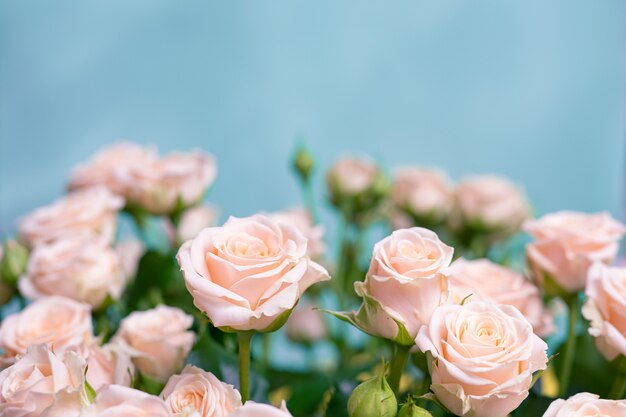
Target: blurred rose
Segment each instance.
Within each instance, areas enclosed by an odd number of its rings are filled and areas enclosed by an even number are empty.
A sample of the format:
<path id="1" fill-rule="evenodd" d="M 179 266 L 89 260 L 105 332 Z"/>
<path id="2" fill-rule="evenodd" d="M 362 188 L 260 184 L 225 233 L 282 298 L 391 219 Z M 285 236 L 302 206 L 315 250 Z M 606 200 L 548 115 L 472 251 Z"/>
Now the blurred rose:
<path id="1" fill-rule="evenodd" d="M 452 259 L 453 249 L 442 242 L 435 233 L 425 228 L 416 227 L 395 231 L 389 236 L 376 244 L 373 251 L 371 263 L 365 281 L 355 283 L 355 290 L 359 296 L 364 297 L 364 302 L 359 314 L 363 321 L 362 326 L 370 334 L 394 340 L 399 333 L 398 322 L 405 327 L 411 339 L 415 338 L 420 327 L 428 323 L 433 310 L 445 300 L 447 292 L 447 281 L 446 272 Z M 379 304 L 380 308 L 370 308 L 370 299 Z"/>
<path id="2" fill-rule="evenodd" d="M 231 385 L 221 382 L 211 373 L 188 364 L 180 375 L 172 375 L 163 390 L 161 395 L 174 417 L 227 417 L 236 409 L 241 406 L 241 397 L 238 391 Z"/>
<path id="3" fill-rule="evenodd" d="M 458 185 L 455 193 L 458 210 L 463 224 L 498 232 L 509 233 L 515 232 L 530 214 L 529 205 L 524 195 L 518 187 L 503 177 L 493 176 L 472 176 L 464 180 Z"/>
<path id="4" fill-rule="evenodd" d="M 226 327 L 237 330 L 255 330 L 266 331 L 283 324 L 305 290 L 313 284 L 330 278 L 326 270 L 306 256 L 307 240 L 298 229 L 289 225 L 279 225 L 266 216 L 256 215 L 248 218 L 231 218 L 221 227 L 206 228 L 194 239 L 185 243 L 180 249 L 177 257 L 185 278 L 187 287 L 194 299 L 194 304 L 205 313 L 216 327 Z"/>
<path id="5" fill-rule="evenodd" d="M 67 352 L 62 356 L 58 356 L 43 345 L 34 345 L 29 347 L 27 353 L 19 359 L 16 363 L 0 372 L 0 415 L 4 417 L 39 417 L 44 413 L 54 404 L 57 397 L 62 393 L 69 394 L 71 404 L 64 404 L 77 413 L 85 399 L 83 391 L 85 364 L 84 360 L 73 352 Z"/>
<path id="6" fill-rule="evenodd" d="M 59 296 L 49 296 L 35 301 L 19 312 L 7 316 L 0 325 L 0 347 L 5 351 L 0 364 L 7 365 L 13 363 L 17 355 L 25 354 L 29 345 L 40 344 L 45 344 L 58 355 L 68 350 L 76 351 L 83 354 L 86 346 L 93 338 L 90 305 Z"/>
<path id="7" fill-rule="evenodd" d="M 229 416 L 230 417 L 292 417 L 289 411 L 288 411 L 284 402 L 284 400 L 279 409 L 270 405 L 258 403 L 252 401 L 248 401 L 241 407 Z"/>
<path id="8" fill-rule="evenodd" d="M 131 386 L 134 374 L 134 367 L 131 361 L 131 353 L 126 347 L 120 344 L 113 342 L 103 346 L 92 343 L 89 347 L 87 353 L 87 361 L 88 369 L 86 375 L 87 380 L 92 387 L 96 390 L 105 385 L 113 384 L 127 386 Z"/>
<path id="9" fill-rule="evenodd" d="M 88 235 L 82 235 L 54 241 L 49 244 L 43 244 L 36 247 L 31 254 L 26 274 L 20 279 L 19 284 L 20 291 L 26 298 L 35 299 L 51 295 L 59 295 L 89 304 L 94 307 L 99 307 L 110 295 L 114 300 L 120 297 L 125 280 L 119 257 L 115 251 L 96 237 Z"/>
<path id="10" fill-rule="evenodd" d="M 452 264 L 449 274 L 449 287 L 453 302 L 458 303 L 471 294 L 465 302 L 471 302 L 479 300 L 514 306 L 521 312 L 532 325 L 535 333 L 541 336 L 546 336 L 554 330 L 553 318 L 545 308 L 539 290 L 523 276 L 512 270 L 496 264 L 487 259 L 467 260 L 460 258 Z"/>
<path id="11" fill-rule="evenodd" d="M 517 408 L 528 395 L 533 373 L 547 367 L 547 345 L 533 333 L 532 326 L 515 307 L 482 302 L 472 302 L 462 305 L 444 305 L 435 310 L 428 325 L 421 328 L 416 339 L 417 348 L 432 355 L 428 365 L 432 380 L 431 388 L 441 403 L 457 416 L 488 417 L 504 417 Z"/>
<path id="12" fill-rule="evenodd" d="M 545 287 L 551 283 L 544 283 L 547 276 L 561 288 L 568 292 L 575 292 L 584 289 L 588 270 L 592 263 L 597 261 L 608 264 L 612 262 L 617 254 L 620 240 L 626 232 L 626 227 L 606 213 L 591 214 L 576 212 L 562 211 L 546 215 L 540 219 L 527 221 L 524 225 L 524 229 L 535 238 L 535 242 L 527 245 L 526 252 L 528 262 L 535 280 Z"/>
<path id="13" fill-rule="evenodd" d="M 193 317 L 186 314 L 180 309 L 159 304 L 155 309 L 134 312 L 122 320 L 118 331 L 114 338 L 115 341 L 132 348 L 133 362 L 142 373 L 156 380 L 164 382 L 181 368 L 187 355 L 191 349 L 195 339 L 195 334 L 188 330 L 193 322 Z"/>
<path id="14" fill-rule="evenodd" d="M 217 167 L 214 156 L 198 151 L 187 153 L 173 153 L 151 163 L 143 169 L 130 172 L 128 196 L 129 202 L 137 205 L 145 210 L 154 214 L 169 214 L 178 209 L 188 207 L 200 202 L 205 192 L 213 183 L 217 174 Z"/>
<path id="15" fill-rule="evenodd" d="M 323 255 L 325 248 L 323 240 L 324 234 L 324 230 L 323 226 L 314 224 L 308 211 L 303 208 L 293 208 L 291 209 L 272 213 L 268 215 L 272 220 L 280 225 L 283 224 L 292 226 L 298 229 L 307 239 L 307 253 L 312 259 L 317 259 Z"/>
<path id="16" fill-rule="evenodd" d="M 337 194 L 354 195 L 361 193 L 373 186 L 376 179 L 379 174 L 379 169 L 375 162 L 368 159 L 362 159 L 349 157 L 345 157 L 337 161 L 330 169 L 327 174 L 327 182 L 330 190 Z"/>
<path id="17" fill-rule="evenodd" d="M 152 147 L 144 147 L 138 144 L 130 142 L 121 142 L 104 148 L 94 155 L 89 162 L 77 166 L 72 171 L 68 187 L 71 190 L 86 188 L 96 186 L 104 186 L 117 195 L 123 196 L 127 195 L 129 172 L 143 169 L 156 161 L 158 157 L 156 150 Z"/>
<path id="18" fill-rule="evenodd" d="M 216 225 L 218 218 L 218 211 L 214 206 L 204 205 L 195 207 L 191 207 L 184 212 L 177 227 L 177 236 L 179 241 L 182 242 L 195 238 L 202 229 Z"/>
<path id="19" fill-rule="evenodd" d="M 85 408 L 79 417 L 172 417 L 165 404 L 160 398 L 135 389 L 117 385 L 107 385 L 99 391 L 93 404 Z"/>
<path id="20" fill-rule="evenodd" d="M 102 187 L 88 189 L 76 191 L 59 199 L 52 204 L 35 210 L 22 219 L 18 227 L 20 236 L 30 247 L 75 235 L 93 234 L 101 237 L 104 243 L 109 244 L 113 241 L 116 227 L 116 212 L 124 206 L 124 200 Z"/>
<path id="21" fill-rule="evenodd" d="M 401 168 L 395 172 L 391 195 L 394 204 L 403 211 L 408 212 L 415 216 L 432 218 L 436 222 L 444 219 L 450 211 L 454 203 L 454 194 L 445 173 L 437 169 L 409 168 Z"/>
<path id="22" fill-rule="evenodd" d="M 130 280 L 136 276 L 138 266 L 141 259 L 146 250 L 145 245 L 140 240 L 134 239 L 128 239 L 116 244 L 115 249 L 119 257 L 126 281 Z"/>
<path id="23" fill-rule="evenodd" d="M 310 343 L 324 339 L 327 334 L 326 322 L 321 312 L 314 309 L 316 307 L 312 304 L 307 302 L 297 307 L 287 321 L 286 326 L 287 336 L 294 342 Z"/>
<path id="24" fill-rule="evenodd" d="M 598 395 L 588 393 L 579 393 L 566 400 L 562 399 L 557 399 L 551 403 L 549 407 L 543 415 L 543 417 L 582 417 L 586 416 L 611 417 L 621 417 L 626 416 L 626 400 L 610 400 L 600 399 Z"/>
<path id="25" fill-rule="evenodd" d="M 587 298 L 582 310 L 583 315 L 590 321 L 589 333 L 594 336 L 597 348 L 604 355 L 608 361 L 612 361 L 619 355 L 626 355 L 626 268 L 609 267 L 601 263 L 595 263 L 590 269 L 585 293 Z"/>

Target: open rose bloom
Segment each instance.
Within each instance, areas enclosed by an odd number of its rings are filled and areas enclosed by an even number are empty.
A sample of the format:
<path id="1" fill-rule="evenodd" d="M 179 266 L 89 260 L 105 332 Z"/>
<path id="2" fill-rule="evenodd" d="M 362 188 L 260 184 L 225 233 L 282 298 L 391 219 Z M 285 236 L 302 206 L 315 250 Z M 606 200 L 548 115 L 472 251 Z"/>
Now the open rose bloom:
<path id="1" fill-rule="evenodd" d="M 549 407 L 543 415 L 543 417 L 585 417 L 589 416 L 606 417 L 618 417 L 626 416 L 626 400 L 621 400 L 617 401 L 613 400 L 600 399 L 598 395 L 587 393 L 579 393 L 566 400 L 558 399 L 551 403 Z"/>
<path id="2" fill-rule="evenodd" d="M 223 226 L 203 229 L 195 239 L 186 242 L 180 249 L 177 257 L 183 273 L 187 287 L 194 299 L 194 304 L 203 311 L 216 327 L 237 330 L 247 330 L 270 331 L 282 325 L 304 291 L 313 284 L 330 278 L 326 270 L 307 256 L 307 240 L 297 228 L 286 224 L 278 224 L 262 214 L 246 218 L 230 218 Z"/>
<path id="3" fill-rule="evenodd" d="M 391 195 L 394 205 L 402 211 L 409 213 L 413 216 L 431 220 L 432 224 L 443 220 L 448 216 L 454 205 L 454 194 L 445 173 L 437 169 L 413 168 L 402 168 L 395 171 Z"/>

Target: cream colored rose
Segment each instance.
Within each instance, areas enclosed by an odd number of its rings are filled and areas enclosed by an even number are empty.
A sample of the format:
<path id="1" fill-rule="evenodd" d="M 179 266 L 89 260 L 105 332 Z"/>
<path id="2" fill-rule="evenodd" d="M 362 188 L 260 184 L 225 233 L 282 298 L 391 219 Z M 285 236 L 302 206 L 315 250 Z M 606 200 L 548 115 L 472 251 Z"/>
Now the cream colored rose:
<path id="1" fill-rule="evenodd" d="M 601 263 L 596 263 L 590 268 L 585 292 L 587 299 L 582 310 L 583 315 L 590 321 L 589 333 L 594 336 L 597 348 L 610 362 L 619 355 L 626 355 L 626 268 L 614 267 L 609 267 Z"/>
<path id="2" fill-rule="evenodd" d="M 445 173 L 437 169 L 411 168 L 402 168 L 395 171 L 391 194 L 392 199 L 397 208 L 410 213 L 416 216 L 432 218 L 434 220 L 443 220 L 451 210 L 454 204 L 454 194 Z"/>
<path id="3" fill-rule="evenodd" d="M 93 336 L 90 305 L 59 296 L 49 296 L 35 301 L 19 312 L 7 316 L 0 325 L 0 347 L 5 351 L 0 362 L 5 365 L 10 364 L 14 361 L 16 356 L 25 354 L 29 345 L 45 344 L 57 354 L 61 354 L 69 350 L 84 353 L 87 345 L 92 341 Z"/>
<path id="4" fill-rule="evenodd" d="M 236 409 L 242 405 L 240 393 L 231 385 L 221 382 L 211 373 L 190 365 L 187 365 L 180 375 L 172 375 L 161 393 L 161 395 L 174 417 L 227 417 Z"/>
<path id="5" fill-rule="evenodd" d="M 321 311 L 315 309 L 315 306 L 309 302 L 300 305 L 293 311 L 286 324 L 286 328 L 287 336 L 293 341 L 298 342 L 309 343 L 321 340 L 326 337 L 328 332 L 325 320 Z"/>
<path id="6" fill-rule="evenodd" d="M 621 417 L 626 416 L 626 400 L 612 400 L 600 399 L 598 395 L 587 393 L 579 393 L 566 400 L 562 399 L 558 399 L 552 402 L 549 407 L 543 415 L 543 417 L 590 417 L 594 416 L 603 417 Z"/>
<path id="7" fill-rule="evenodd" d="M 533 333 L 532 327 L 516 307 L 483 302 L 472 302 L 462 305 L 445 305 L 436 309 L 428 325 L 421 328 L 416 339 L 417 348 L 429 355 L 428 365 L 432 380 L 431 388 L 441 403 L 456 415 L 462 417 L 504 417 L 517 408 L 528 395 L 533 373 L 547 367 L 547 345 Z"/>
<path id="8" fill-rule="evenodd" d="M 18 227 L 20 237 L 31 247 L 44 243 L 71 236 L 86 234 L 94 234 L 101 237 L 103 241 L 108 244 L 112 242 L 115 234 L 117 211 L 123 207 L 125 201 L 101 186 L 74 192 L 57 200 L 50 205 L 39 208 L 29 214 L 21 220 Z"/>
<path id="9" fill-rule="evenodd" d="M 619 247 L 619 242 L 626 232 L 626 227 L 606 213 L 590 214 L 578 212 L 562 211 L 546 215 L 539 219 L 527 221 L 524 225 L 524 230 L 534 237 L 535 241 L 526 247 L 526 255 L 534 279 L 541 285 L 549 289 L 550 282 L 546 283 L 546 276 L 567 292 L 575 292 L 584 289 L 588 270 L 592 263 L 597 261 L 608 264 L 612 262 L 617 254 Z"/>
<path id="10" fill-rule="evenodd" d="M 106 385 L 113 384 L 127 386 L 132 385 L 135 370 L 131 356 L 131 350 L 121 344 L 112 342 L 102 346 L 92 342 L 86 353 L 88 369 L 86 375 L 87 380 L 92 387 L 97 390 Z"/>
<path id="11" fill-rule="evenodd" d="M 93 404 L 84 408 L 79 417 L 172 417 L 165 403 L 159 397 L 145 393 L 135 389 L 117 385 L 107 385 L 98 392 Z"/>
<path id="12" fill-rule="evenodd" d="M 94 236 L 84 235 L 57 240 L 49 244 L 43 244 L 36 247 L 30 257 L 26 274 L 19 280 L 19 287 L 22 294 L 29 299 L 37 299 L 51 295 L 59 295 L 89 304 L 94 307 L 99 307 L 109 296 L 114 299 L 119 299 L 125 282 L 124 272 L 117 253 L 110 247 Z"/>
<path id="13" fill-rule="evenodd" d="M 63 355 L 58 355 L 48 350 L 45 345 L 32 345 L 25 354 L 16 363 L 0 372 L 0 415 L 4 417 L 39 417 L 46 414 L 59 398 L 65 394 L 64 407 L 77 413 L 86 398 L 84 394 L 84 381 L 85 361 L 74 352 L 67 352 Z"/>
<path id="14" fill-rule="evenodd" d="M 269 214 L 270 218 L 280 225 L 281 224 L 289 225 L 298 229 L 307 239 L 307 253 L 311 258 L 316 259 L 320 258 L 324 254 L 325 246 L 323 241 L 324 235 L 324 230 L 323 226 L 314 224 L 307 210 L 303 208 L 295 208 L 287 210 L 276 212 Z"/>
<path id="15" fill-rule="evenodd" d="M 131 171 L 127 180 L 129 187 L 127 195 L 129 203 L 135 204 L 147 211 L 156 214 L 168 214 L 181 207 L 186 207 L 194 205 L 200 202 L 205 192 L 213 183 L 217 174 L 217 167 L 214 156 L 198 151 L 187 153 L 172 153 L 146 166 L 141 170 Z"/>
<path id="16" fill-rule="evenodd" d="M 428 323 L 432 313 L 447 297 L 447 280 L 446 273 L 452 259 L 453 249 L 442 242 L 436 233 L 424 228 L 416 227 L 394 231 L 391 235 L 377 243 L 374 248 L 370 265 L 365 281 L 355 283 L 355 292 L 364 299 L 362 307 L 354 317 L 355 324 L 370 334 L 394 340 L 402 344 L 411 344 L 421 326 Z"/>
<path id="17" fill-rule="evenodd" d="M 463 224 L 505 233 L 515 232 L 530 214 L 530 208 L 524 195 L 518 187 L 503 177 L 485 175 L 468 177 L 459 184 L 455 192 L 457 207 Z"/>
<path id="18" fill-rule="evenodd" d="M 540 293 L 537 287 L 520 274 L 512 270 L 494 263 L 487 259 L 467 260 L 461 258 L 452 263 L 448 277 L 452 302 L 459 303 L 464 299 L 468 302 L 478 301 L 479 300 L 515 306 L 532 325 L 535 333 L 543 337 L 549 335 L 554 329 L 553 317 L 544 306 Z"/>
<path id="19" fill-rule="evenodd" d="M 351 195 L 355 195 L 363 192 L 373 186 L 376 179 L 379 174 L 379 168 L 375 163 L 369 159 L 361 158 L 346 157 L 337 161 L 330 169 L 327 174 L 327 182 L 330 189 L 336 194 Z"/>
<path id="20" fill-rule="evenodd" d="M 193 317 L 186 314 L 180 309 L 159 304 L 156 308 L 150 310 L 133 312 L 121 321 L 119 329 L 113 340 L 132 349 L 133 362 L 142 373 L 159 381 L 166 381 L 169 377 L 180 369 L 195 340 L 195 334 L 189 330 L 193 322 Z"/>
<path id="21" fill-rule="evenodd" d="M 79 165 L 72 170 L 68 188 L 72 190 L 98 186 L 103 186 L 107 188 L 113 193 L 122 196 L 127 195 L 129 185 L 128 181 L 131 176 L 131 172 L 144 169 L 156 161 L 158 157 L 156 149 L 152 147 L 144 147 L 138 144 L 130 142 L 121 142 L 102 149 L 91 158 L 87 163 Z"/>
<path id="22" fill-rule="evenodd" d="M 221 227 L 206 228 L 194 239 L 185 243 L 179 250 L 177 258 L 183 272 L 187 288 L 193 297 L 195 306 L 204 312 L 215 326 L 239 330 L 273 330 L 284 323 L 289 313 L 295 306 L 304 291 L 313 284 L 330 278 L 326 270 L 307 256 L 307 239 L 294 226 L 280 225 L 262 214 L 246 218 L 231 218 Z"/>
<path id="23" fill-rule="evenodd" d="M 241 407 L 229 416 L 230 417 L 292 417 L 291 413 L 287 410 L 284 400 L 282 403 L 280 408 L 277 408 L 270 405 L 258 403 L 252 401 L 248 401 Z"/>

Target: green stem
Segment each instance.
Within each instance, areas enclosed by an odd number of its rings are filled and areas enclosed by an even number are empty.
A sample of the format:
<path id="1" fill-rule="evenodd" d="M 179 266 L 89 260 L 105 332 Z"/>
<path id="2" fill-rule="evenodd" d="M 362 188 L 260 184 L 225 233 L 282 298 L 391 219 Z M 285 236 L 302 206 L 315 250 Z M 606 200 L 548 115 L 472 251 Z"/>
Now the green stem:
<path id="1" fill-rule="evenodd" d="M 622 373 L 623 372 L 618 372 L 613 382 L 609 397 L 611 399 L 620 400 L 618 399 L 623 399 L 626 392 L 626 374 Z"/>
<path id="2" fill-rule="evenodd" d="M 250 349 L 251 339 L 253 335 L 252 331 L 238 332 L 239 352 L 239 370 L 240 392 L 243 404 L 249 399 L 250 387 Z"/>
<path id="3" fill-rule="evenodd" d="M 390 386 L 397 398 L 399 392 L 400 381 L 404 368 L 405 368 L 410 351 L 411 346 L 396 345 L 394 355 L 391 364 L 391 371 L 388 380 Z"/>
<path id="4" fill-rule="evenodd" d="M 567 394 L 576 350 L 576 328 L 578 320 L 579 301 L 578 294 L 573 294 L 565 300 L 569 309 L 568 332 L 568 338 L 564 347 L 563 356 L 563 360 L 559 380 L 559 396 L 564 398 Z"/>

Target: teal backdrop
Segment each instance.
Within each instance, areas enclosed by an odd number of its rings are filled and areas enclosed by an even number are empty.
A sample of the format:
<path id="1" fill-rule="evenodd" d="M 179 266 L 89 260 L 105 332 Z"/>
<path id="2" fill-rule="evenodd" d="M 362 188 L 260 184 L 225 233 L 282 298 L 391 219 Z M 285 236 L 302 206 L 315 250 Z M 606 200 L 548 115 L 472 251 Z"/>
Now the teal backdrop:
<path id="1" fill-rule="evenodd" d="M 624 150 L 626 2 L 622 0 L 426 1 L 257 1 L 161 0 L 55 1 L 1 0 L 0 5 L 0 232 L 10 234 L 19 215 L 61 195 L 70 168 L 105 144 L 122 138 L 156 144 L 163 151 L 201 147 L 217 155 L 221 172 L 209 198 L 221 206 L 223 214 L 241 215 L 293 205 L 299 201 L 296 182 L 289 175 L 288 161 L 297 135 L 305 138 L 323 168 L 345 153 L 369 154 L 389 167 L 399 164 L 437 165 L 447 170 L 454 179 L 468 173 L 502 173 L 523 185 L 539 212 L 568 208 L 590 211 L 608 210 L 621 218 Z"/>

